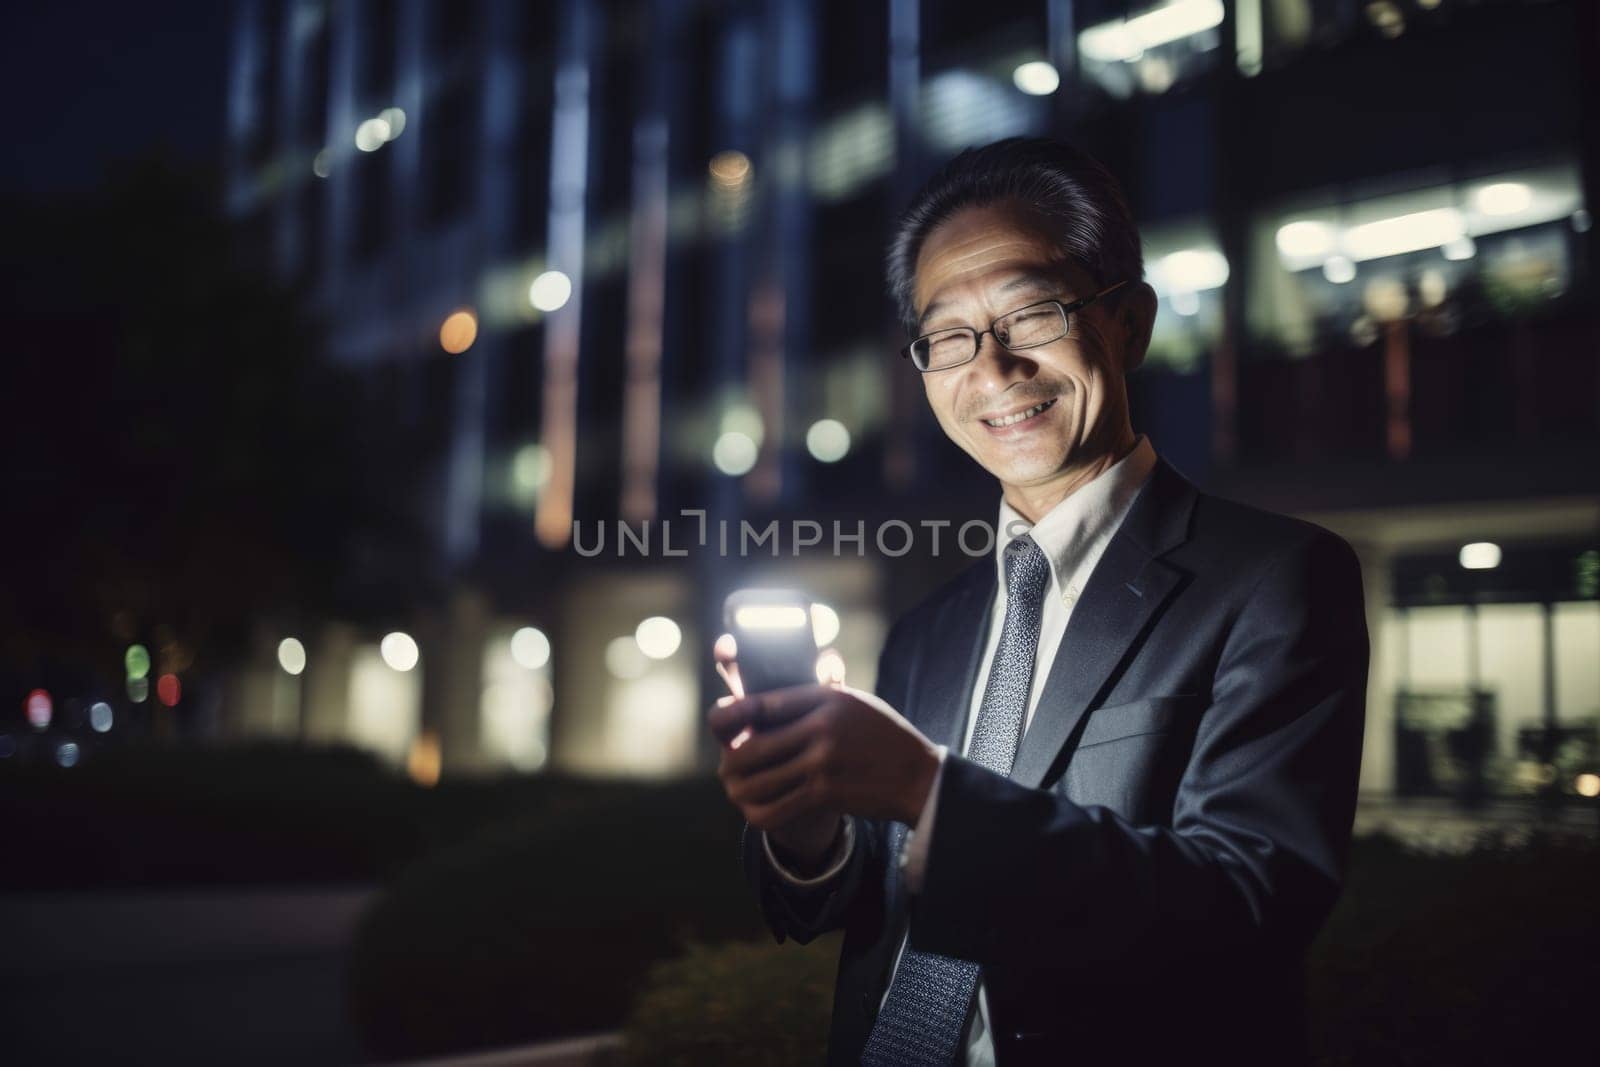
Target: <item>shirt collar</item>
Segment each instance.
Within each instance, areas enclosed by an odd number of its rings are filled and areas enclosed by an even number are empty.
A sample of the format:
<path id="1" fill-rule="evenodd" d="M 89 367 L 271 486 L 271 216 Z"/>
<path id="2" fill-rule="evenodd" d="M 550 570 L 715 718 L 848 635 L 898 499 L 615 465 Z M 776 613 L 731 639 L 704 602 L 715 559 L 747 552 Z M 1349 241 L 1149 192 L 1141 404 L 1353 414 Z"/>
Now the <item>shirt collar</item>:
<path id="1" fill-rule="evenodd" d="M 1068 592 L 1066 586 L 1096 540 L 1109 538 L 1155 466 L 1158 457 L 1147 435 L 1140 434 L 1132 451 L 1095 478 L 1072 492 L 1032 526 L 1001 497 L 995 551 L 1001 595 L 1006 588 L 1003 551 L 1014 538 L 1030 534 L 1050 563 L 1055 592 L 1059 596 Z"/>

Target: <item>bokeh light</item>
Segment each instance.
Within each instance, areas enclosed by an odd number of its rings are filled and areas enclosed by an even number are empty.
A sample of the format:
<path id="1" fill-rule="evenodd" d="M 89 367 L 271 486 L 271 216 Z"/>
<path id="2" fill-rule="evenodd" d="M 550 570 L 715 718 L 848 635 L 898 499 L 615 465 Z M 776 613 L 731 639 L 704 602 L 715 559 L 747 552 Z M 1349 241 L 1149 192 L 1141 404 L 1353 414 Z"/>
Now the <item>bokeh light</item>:
<path id="1" fill-rule="evenodd" d="M 377 117 L 387 128 L 387 140 L 391 141 L 399 137 L 405 128 L 407 119 L 404 110 L 396 106 L 391 106 L 380 111 Z"/>
<path id="2" fill-rule="evenodd" d="M 279 644 L 277 650 L 277 658 L 282 669 L 287 673 L 294 676 L 298 676 L 305 670 L 307 663 L 307 655 L 303 644 L 297 639 L 293 637 L 285 637 Z"/>
<path id="3" fill-rule="evenodd" d="M 513 634 L 510 643 L 511 653 L 514 661 L 520 666 L 528 670 L 540 670 L 549 663 L 551 647 L 548 637 L 536 627 L 522 627 Z"/>
<path id="4" fill-rule="evenodd" d="M 557 270 L 549 270 L 538 275 L 530 285 L 528 295 L 530 304 L 535 308 L 546 313 L 553 312 L 566 305 L 572 295 L 572 282 L 566 274 Z"/>
<path id="5" fill-rule="evenodd" d="M 400 631 L 396 631 L 385 635 L 380 644 L 380 653 L 384 661 L 391 669 L 402 672 L 408 672 L 416 667 L 420 659 L 420 651 L 416 642 L 410 635 Z"/>
<path id="6" fill-rule="evenodd" d="M 92 730 L 99 733 L 108 733 L 114 725 L 114 713 L 112 707 L 106 702 L 95 702 L 89 709 L 89 721 Z"/>
<path id="7" fill-rule="evenodd" d="M 389 124 L 380 117 L 374 117 L 363 121 L 358 127 L 355 134 L 355 145 L 360 151 L 368 153 L 374 152 L 391 138 L 391 130 Z"/>
<path id="8" fill-rule="evenodd" d="M 1492 542 L 1477 542 L 1463 545 L 1459 552 L 1459 563 L 1464 569 L 1475 570 L 1493 569 L 1499 566 L 1502 556 L 1500 546 Z"/>
<path id="9" fill-rule="evenodd" d="M 148 676 L 151 666 L 151 658 L 147 648 L 141 644 L 135 644 L 127 648 L 124 659 L 127 678 L 131 680 L 143 679 Z"/>
<path id="10" fill-rule="evenodd" d="M 444 351 L 452 355 L 462 353 L 468 350 L 476 340 L 478 325 L 476 316 L 471 310 L 461 309 L 448 316 L 441 325 L 439 333 L 439 342 Z"/>
<path id="11" fill-rule="evenodd" d="M 164 674 L 157 681 L 157 692 L 158 700 L 167 707 L 175 707 L 181 699 L 181 682 L 176 674 Z"/>
<path id="12" fill-rule="evenodd" d="M 635 639 L 641 651 L 650 658 L 658 660 L 667 659 L 677 651 L 681 644 L 682 636 L 679 626 L 672 619 L 662 616 L 651 616 L 640 622 L 636 628 Z"/>
<path id="13" fill-rule="evenodd" d="M 1026 94 L 1036 96 L 1044 96 L 1052 94 L 1058 89 L 1060 82 L 1059 74 L 1053 65 L 1045 61 L 1033 61 L 1019 65 L 1013 72 L 1013 82 L 1017 89 Z"/>
<path id="14" fill-rule="evenodd" d="M 724 474 L 732 476 L 743 475 L 754 467 L 758 454 L 758 445 L 748 434 L 730 430 L 720 435 L 713 448 L 713 461 L 717 469 Z"/>
<path id="15" fill-rule="evenodd" d="M 46 730 L 50 726 L 53 716 L 53 702 L 49 692 L 41 688 L 31 691 L 25 699 L 26 720 L 37 730 Z"/>
<path id="16" fill-rule="evenodd" d="M 642 677 L 650 669 L 650 660 L 644 653 L 633 635 L 615 637 L 607 644 L 604 657 L 607 669 L 613 677 L 623 680 L 632 680 Z"/>
<path id="17" fill-rule="evenodd" d="M 149 679 L 145 677 L 134 679 L 128 679 L 126 687 L 128 698 L 135 703 L 143 703 L 148 699 L 149 691 Z"/>
<path id="18" fill-rule="evenodd" d="M 81 750 L 77 743 L 70 741 L 66 741 L 57 746 L 55 753 L 55 759 L 58 765 L 64 768 L 71 768 L 79 763 L 81 756 Z"/>
<path id="19" fill-rule="evenodd" d="M 752 167 L 749 158 L 742 152 L 735 150 L 725 150 L 713 156 L 708 165 L 708 169 L 713 182 L 724 188 L 735 189 L 746 183 L 751 177 Z"/>
<path id="20" fill-rule="evenodd" d="M 836 639 L 840 631 L 840 620 L 836 611 L 826 604 L 813 602 L 810 609 L 814 638 L 819 647 L 826 647 Z"/>
<path id="21" fill-rule="evenodd" d="M 836 462 L 843 458 L 849 451 L 851 440 L 848 429 L 838 420 L 826 418 L 816 421 L 808 430 L 806 436 L 807 448 L 812 457 L 821 462 L 828 463 Z"/>

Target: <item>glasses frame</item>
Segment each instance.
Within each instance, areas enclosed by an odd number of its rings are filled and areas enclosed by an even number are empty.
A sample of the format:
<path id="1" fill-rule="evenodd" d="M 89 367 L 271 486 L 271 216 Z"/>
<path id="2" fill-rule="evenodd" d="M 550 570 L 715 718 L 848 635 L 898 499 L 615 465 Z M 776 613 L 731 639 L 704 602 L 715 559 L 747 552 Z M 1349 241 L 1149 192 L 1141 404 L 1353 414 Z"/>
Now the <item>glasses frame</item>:
<path id="1" fill-rule="evenodd" d="M 1129 279 L 1123 279 L 1090 295 L 1068 303 L 1053 299 L 1038 301 L 1009 311 L 992 320 L 987 329 L 979 331 L 967 326 L 950 327 L 919 336 L 900 349 L 901 358 L 909 359 L 914 367 L 922 374 L 936 373 L 957 368 L 975 360 L 981 351 L 982 340 L 985 335 L 993 336 L 997 343 L 1009 351 L 1021 351 L 1053 343 L 1070 334 L 1070 316 L 1129 283 Z M 1062 315 L 1063 329 L 1060 334 L 1048 340 L 1022 345 L 1010 345 L 1001 339 L 995 328 L 1000 321 L 1029 309 L 1053 304 Z M 973 336 L 973 353 L 964 360 L 936 368 L 919 366 L 911 351 L 918 343 L 936 335 L 949 333 L 954 331 L 965 331 Z"/>

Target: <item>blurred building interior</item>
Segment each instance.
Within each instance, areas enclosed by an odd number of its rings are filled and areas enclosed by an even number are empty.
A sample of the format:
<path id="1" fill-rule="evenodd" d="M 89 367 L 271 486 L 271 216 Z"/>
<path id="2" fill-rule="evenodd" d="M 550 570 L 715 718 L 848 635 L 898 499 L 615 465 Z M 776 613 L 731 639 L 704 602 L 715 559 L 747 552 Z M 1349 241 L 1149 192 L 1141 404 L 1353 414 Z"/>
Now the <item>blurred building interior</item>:
<path id="1" fill-rule="evenodd" d="M 725 592 L 745 583 L 800 584 L 829 608 L 815 620 L 865 687 L 888 623 L 969 558 L 959 553 L 888 552 L 764 547 L 742 559 L 694 543 L 708 525 L 993 520 L 994 485 L 944 440 L 923 402 L 882 289 L 882 257 L 895 211 L 934 165 L 963 147 L 1014 134 L 1050 133 L 1082 143 L 1125 181 L 1160 310 L 1148 363 L 1130 378 L 1135 427 L 1202 489 L 1316 520 L 1351 540 L 1363 559 L 1374 656 L 1362 785 L 1372 795 L 1600 794 L 1600 329 L 1591 213 L 1600 177 L 1600 33 L 1584 0 L 1036 0 L 988 3 L 828 0 L 243 0 L 238 6 L 227 111 L 227 204 L 249 246 L 305 291 L 328 326 L 330 355 L 371 382 L 355 420 L 407 478 L 430 545 L 410 584 L 374 572 L 338 619 L 262 620 L 255 657 L 228 687 L 222 732 L 357 742 L 428 782 L 442 775 L 542 770 L 649 777 L 705 772 L 716 760 L 700 716 L 722 687 L 708 655 Z"/>

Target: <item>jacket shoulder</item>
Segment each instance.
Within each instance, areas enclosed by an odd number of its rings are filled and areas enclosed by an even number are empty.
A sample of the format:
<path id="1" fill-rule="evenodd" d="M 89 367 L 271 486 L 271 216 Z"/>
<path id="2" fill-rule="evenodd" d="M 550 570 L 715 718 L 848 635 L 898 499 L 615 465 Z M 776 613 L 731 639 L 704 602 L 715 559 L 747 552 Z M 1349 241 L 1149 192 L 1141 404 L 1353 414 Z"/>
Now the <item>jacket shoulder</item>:
<path id="1" fill-rule="evenodd" d="M 1262 570 L 1289 555 L 1309 554 L 1320 558 L 1339 557 L 1353 562 L 1357 559 L 1355 551 L 1343 537 L 1325 527 L 1307 520 L 1204 492 L 1197 492 L 1186 549 L 1193 556 L 1207 559 L 1213 566 L 1226 565 L 1244 574 Z"/>

